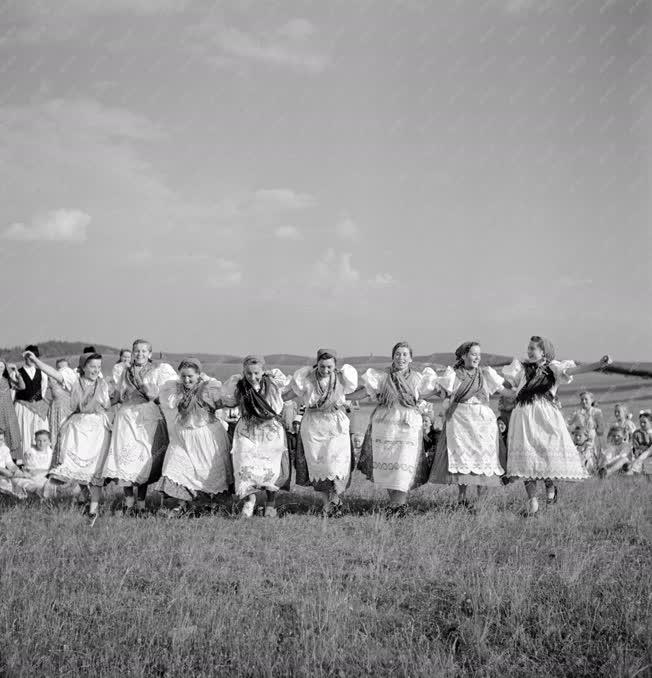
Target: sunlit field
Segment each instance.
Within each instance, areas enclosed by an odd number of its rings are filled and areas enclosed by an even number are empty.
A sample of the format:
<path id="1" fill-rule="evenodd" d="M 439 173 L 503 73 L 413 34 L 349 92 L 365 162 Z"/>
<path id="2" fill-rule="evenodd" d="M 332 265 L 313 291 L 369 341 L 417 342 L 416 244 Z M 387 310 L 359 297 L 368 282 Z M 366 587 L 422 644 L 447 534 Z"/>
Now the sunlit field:
<path id="1" fill-rule="evenodd" d="M 148 498 L 150 513 L 146 518 L 123 517 L 117 490 L 108 488 L 97 523 L 90 529 L 83 514 L 66 501 L 43 505 L 0 499 L 0 676 L 333 676 L 617 676 L 633 678 L 652 675 L 651 610 L 652 536 L 651 483 L 641 476 L 561 484 L 559 504 L 543 507 L 538 516 L 524 518 L 525 493 L 521 482 L 495 490 L 469 510 L 455 507 L 456 489 L 427 485 L 410 494 L 411 515 L 403 519 L 384 518 L 385 496 L 356 472 L 340 519 L 322 519 L 314 494 L 300 487 L 279 495 L 280 518 L 240 519 L 238 503 L 227 497 L 201 505 L 194 516 L 174 520 L 157 514 L 161 498 L 155 493 Z M 609 422 L 615 402 L 626 402 L 634 413 L 652 404 L 652 380 L 591 373 L 560 392 L 568 416 L 582 387 L 591 387 Z M 204 370 L 222 380 L 237 372 L 237 365 L 207 364 Z M 365 404 L 354 418 L 356 428 L 364 430 L 371 408 Z M 107 375 L 114 360 L 104 363 Z"/>
<path id="2" fill-rule="evenodd" d="M 2 504 L 0 516 L 0 621 L 1 675 L 192 676 L 630 676 L 650 675 L 652 648 L 650 644 L 650 484 L 643 478 L 624 477 L 561 486 L 561 500 L 532 519 L 520 516 L 524 495 L 521 483 L 493 492 L 474 512 L 453 508 L 454 489 L 421 488 L 410 498 L 414 511 L 408 518 L 386 520 L 381 510 L 385 499 L 358 475 L 346 499 L 346 516 L 335 521 L 320 518 L 310 493 L 292 491 L 281 496 L 285 517 L 240 520 L 229 504 L 207 506 L 200 517 L 174 520 L 161 517 L 127 518 L 112 512 L 109 498 L 95 527 L 89 530 L 82 515 L 65 504 L 49 506 Z"/>

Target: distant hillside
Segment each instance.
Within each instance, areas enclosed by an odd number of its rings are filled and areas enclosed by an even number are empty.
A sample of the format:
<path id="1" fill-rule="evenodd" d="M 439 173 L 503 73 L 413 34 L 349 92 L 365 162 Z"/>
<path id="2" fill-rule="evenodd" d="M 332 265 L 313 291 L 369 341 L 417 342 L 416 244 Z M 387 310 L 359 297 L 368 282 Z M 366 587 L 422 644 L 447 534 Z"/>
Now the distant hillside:
<path id="1" fill-rule="evenodd" d="M 446 366 L 451 365 L 455 362 L 455 357 L 453 353 L 433 353 L 424 355 L 415 355 L 414 360 L 416 363 Z M 341 359 L 342 361 L 356 365 L 366 365 L 389 364 L 392 357 L 379 355 L 367 355 L 365 356 L 352 356 Z M 509 364 L 513 358 L 497 354 L 483 353 L 482 360 L 485 365 L 498 366 Z"/>
<path id="2" fill-rule="evenodd" d="M 415 356 L 414 361 L 421 363 L 428 363 L 436 365 L 442 365 L 446 366 L 453 365 L 456 360 L 454 353 L 433 353 L 428 355 Z M 500 366 L 509 364 L 513 358 L 496 354 L 486 353 L 482 353 L 482 363 L 491 366 Z"/>
<path id="3" fill-rule="evenodd" d="M 373 355 L 369 354 L 364 356 L 352 356 L 341 359 L 341 363 L 342 362 L 353 364 L 370 364 L 387 363 L 391 362 L 391 358 L 387 356 L 377 355 Z"/>
<path id="4" fill-rule="evenodd" d="M 78 342 L 73 342 L 52 340 L 37 342 L 28 342 L 38 344 L 41 357 L 54 357 L 76 355 L 81 354 L 84 348 L 90 345 L 94 346 L 99 353 L 115 354 L 119 353 L 119 349 L 90 341 Z M 0 348 L 0 355 L 4 360 L 20 361 L 26 344 L 20 346 L 16 346 L 9 348 Z"/>
<path id="5" fill-rule="evenodd" d="M 37 342 L 42 358 L 77 357 L 87 345 L 92 345 L 108 358 L 117 355 L 121 349 L 89 341 L 75 341 L 48 340 Z M 167 361 L 175 366 L 185 357 L 192 356 L 207 364 L 240 365 L 243 357 L 230 354 L 160 352 L 156 350 L 153 355 L 154 359 Z M 607 373 L 648 378 L 652 378 L 652 362 L 617 362 L 602 371 Z M 290 366 L 311 365 L 315 358 L 293 354 L 269 354 L 264 357 L 268 364 L 274 366 Z M 340 358 L 340 363 L 349 363 L 358 367 L 388 365 L 391 361 L 390 356 L 368 354 Z M 436 367 L 452 365 L 455 361 L 454 353 L 447 352 L 413 356 L 416 364 L 428 364 Z M 483 353 L 482 358 L 484 364 L 496 367 L 509 364 L 513 358 L 499 354 Z M 25 345 L 6 348 L 0 348 L 0 359 L 20 362 Z"/>
<path id="6" fill-rule="evenodd" d="M 185 358 L 189 357 L 193 357 L 204 363 L 233 364 L 239 364 L 242 359 L 237 356 L 226 354 L 219 354 L 197 353 L 192 352 L 184 353 L 180 353 L 162 352 L 162 359 L 173 364 L 179 362 Z M 160 354 L 159 351 L 154 351 L 153 357 L 158 359 Z"/>
<path id="7" fill-rule="evenodd" d="M 265 356 L 267 363 L 275 365 L 295 365 L 310 364 L 315 361 L 311 357 L 289 354 L 270 354 Z"/>

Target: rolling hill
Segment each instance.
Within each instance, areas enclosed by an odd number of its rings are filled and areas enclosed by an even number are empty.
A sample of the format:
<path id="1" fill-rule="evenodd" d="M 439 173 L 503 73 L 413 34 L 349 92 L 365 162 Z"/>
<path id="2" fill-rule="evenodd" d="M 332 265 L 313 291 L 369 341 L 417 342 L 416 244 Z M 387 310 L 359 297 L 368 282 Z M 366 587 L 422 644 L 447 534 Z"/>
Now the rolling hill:
<path id="1" fill-rule="evenodd" d="M 29 342 L 38 344 L 41 357 L 56 357 L 76 355 L 81 354 L 86 346 L 94 346 L 99 353 L 114 354 L 118 354 L 121 349 L 87 341 L 82 342 L 80 341 L 74 342 L 54 340 L 49 340 L 40 342 Z M 22 345 L 8 348 L 0 348 L 0 356 L 5 360 L 19 361 L 22 360 L 22 354 L 27 343 Z"/>
<path id="2" fill-rule="evenodd" d="M 101 353 L 107 356 L 116 356 L 119 352 L 119 348 L 88 341 L 74 341 L 46 340 L 38 343 L 42 358 L 52 358 L 65 356 L 72 357 L 79 355 L 87 345 L 92 345 Z M 154 359 L 163 359 L 175 365 L 185 357 L 192 356 L 205 363 L 221 365 L 239 365 L 243 357 L 230 354 L 162 352 L 154 351 Z M 616 362 L 603 371 L 608 373 L 648 378 L 652 378 L 652 362 Z M 287 366 L 311 365 L 314 361 L 314 357 L 291 354 L 267 354 L 265 358 L 268 364 L 279 367 Z M 387 365 L 392 361 L 389 356 L 368 354 L 340 358 L 341 363 L 349 363 L 358 367 Z M 454 353 L 447 352 L 433 352 L 435 353 L 414 356 L 415 363 L 422 365 L 443 366 L 452 365 L 455 361 Z M 513 358 L 504 355 L 488 353 L 483 353 L 483 364 L 496 367 L 508 364 Z M 24 349 L 24 345 L 0 349 L 0 356 L 3 360 L 20 361 Z"/>

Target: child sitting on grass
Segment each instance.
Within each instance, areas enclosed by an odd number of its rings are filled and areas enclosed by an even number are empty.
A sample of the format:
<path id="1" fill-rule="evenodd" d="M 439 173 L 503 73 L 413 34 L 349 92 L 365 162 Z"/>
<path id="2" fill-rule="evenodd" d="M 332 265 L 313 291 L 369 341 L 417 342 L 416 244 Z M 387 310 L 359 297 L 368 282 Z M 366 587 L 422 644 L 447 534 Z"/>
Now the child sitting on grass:
<path id="1" fill-rule="evenodd" d="M 25 474 L 16 465 L 12 459 L 11 452 L 5 441 L 5 432 L 0 429 L 0 494 L 14 495 L 13 479 L 25 477 Z"/>
<path id="2" fill-rule="evenodd" d="M 639 423 L 640 427 L 632 434 L 633 448 L 633 462 L 631 468 L 631 473 L 646 473 L 648 480 L 652 479 L 652 412 L 648 411 L 642 411 L 639 416 Z"/>
<path id="3" fill-rule="evenodd" d="M 600 456 L 599 471 L 599 476 L 602 478 L 612 475 L 620 471 L 627 471 L 632 459 L 630 444 L 625 439 L 626 433 L 624 428 L 619 425 L 614 425 L 609 429 L 608 438 L 611 442 L 602 452 Z"/>
<path id="4" fill-rule="evenodd" d="M 12 479 L 13 494 L 20 499 L 24 499 L 31 495 L 47 500 L 65 496 L 76 497 L 80 494 L 80 487 L 75 483 L 59 484 L 49 479 L 48 474 L 52 465 L 53 453 L 50 434 L 48 430 L 38 430 L 35 434 L 34 445 L 24 453 L 24 466 L 21 474 L 15 474 Z"/>
<path id="5" fill-rule="evenodd" d="M 576 425 L 571 432 L 574 443 L 588 473 L 594 475 L 598 472 L 599 464 L 599 459 L 593 442 L 590 438 L 588 429 L 582 425 Z"/>
<path id="6" fill-rule="evenodd" d="M 611 425 L 618 425 L 623 426 L 625 433 L 625 439 L 628 443 L 632 439 L 632 435 L 636 429 L 636 426 L 633 422 L 626 406 L 622 403 L 616 403 L 614 407 L 614 420 Z"/>
<path id="7" fill-rule="evenodd" d="M 50 431 L 42 429 L 35 432 L 34 443 L 24 454 L 23 476 L 13 478 L 14 495 L 23 498 L 30 494 L 48 499 L 56 495 L 56 486 L 48 481 L 47 475 L 52 464 L 53 452 L 51 445 Z"/>

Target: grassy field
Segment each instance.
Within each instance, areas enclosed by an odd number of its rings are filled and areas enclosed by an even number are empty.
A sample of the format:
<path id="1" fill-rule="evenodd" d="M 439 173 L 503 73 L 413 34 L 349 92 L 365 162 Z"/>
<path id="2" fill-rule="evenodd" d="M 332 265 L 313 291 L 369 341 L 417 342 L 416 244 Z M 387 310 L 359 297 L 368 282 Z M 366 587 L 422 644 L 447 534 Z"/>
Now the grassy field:
<path id="1" fill-rule="evenodd" d="M 544 509 L 535 519 L 519 516 L 525 494 L 520 483 L 492 492 L 475 514 L 452 508 L 454 490 L 426 486 L 412 494 L 413 514 L 402 520 L 383 518 L 384 495 L 356 475 L 343 518 L 329 521 L 316 516 L 313 496 L 304 491 L 282 495 L 287 514 L 281 519 L 237 519 L 227 504 L 201 517 L 177 520 L 159 517 L 127 518 L 111 513 L 107 504 L 96 526 L 89 530 L 81 514 L 65 505 L 0 505 L 0 676 L 334 676 L 649 676 L 652 669 L 650 629 L 652 559 L 649 504 L 651 485 L 639 477 L 561 485 L 561 503 Z"/>

